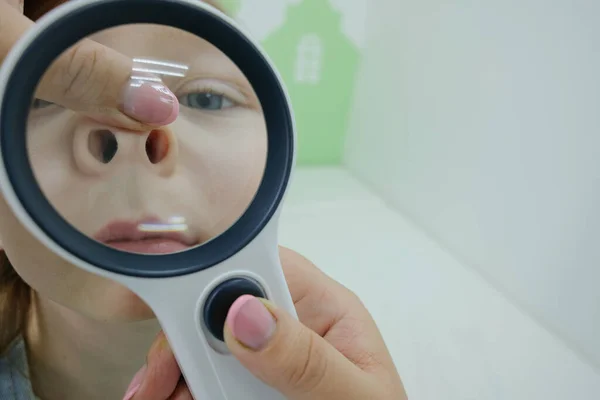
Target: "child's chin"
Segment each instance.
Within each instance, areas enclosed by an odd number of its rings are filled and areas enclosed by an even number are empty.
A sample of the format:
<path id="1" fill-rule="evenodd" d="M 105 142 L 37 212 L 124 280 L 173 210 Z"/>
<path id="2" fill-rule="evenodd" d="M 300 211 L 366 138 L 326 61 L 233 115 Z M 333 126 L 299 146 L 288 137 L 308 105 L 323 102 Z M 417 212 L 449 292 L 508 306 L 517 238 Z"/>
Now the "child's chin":
<path id="1" fill-rule="evenodd" d="M 124 288 L 120 288 L 111 301 L 103 304 L 96 310 L 94 318 L 101 321 L 118 323 L 123 322 L 132 322 L 156 319 L 154 313 L 145 302 L 132 292 Z"/>

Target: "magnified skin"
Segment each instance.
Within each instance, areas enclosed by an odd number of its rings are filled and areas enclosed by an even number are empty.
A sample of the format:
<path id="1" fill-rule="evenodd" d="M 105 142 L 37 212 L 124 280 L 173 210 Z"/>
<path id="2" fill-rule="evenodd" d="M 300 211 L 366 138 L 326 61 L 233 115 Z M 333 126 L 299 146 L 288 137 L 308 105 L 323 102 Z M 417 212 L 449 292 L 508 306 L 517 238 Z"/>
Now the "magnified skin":
<path id="1" fill-rule="evenodd" d="M 183 71 L 182 77 L 155 73 L 179 98 L 179 117 L 173 123 L 146 131 L 132 131 L 109 124 L 93 115 L 83 115 L 40 100 L 33 101 L 27 135 L 29 153 L 34 172 L 44 193 L 61 215 L 83 233 L 119 249 L 148 253 L 164 253 L 183 250 L 216 237 L 232 225 L 244 212 L 255 195 L 264 171 L 267 145 L 266 126 L 260 105 L 251 85 L 234 63 L 213 46 L 200 38 L 173 28 L 147 25 L 122 26 L 98 33 L 92 39 L 138 60 L 135 66 L 169 71 Z M 121 285 L 81 270 L 57 256 L 30 235 L 11 212 L 4 199 L 0 198 L 0 242 L 18 273 L 42 299 L 50 299 L 49 307 L 66 307 L 59 312 L 75 312 L 100 321 L 128 321 L 152 319 L 154 314 L 137 296 Z M 156 61 L 185 68 L 162 67 Z M 135 71 L 131 74 L 149 77 L 147 73 Z"/>
<path id="2" fill-rule="evenodd" d="M 172 28 L 144 25 L 114 28 L 96 35 L 95 40 L 137 60 L 139 81 L 155 78 L 146 72 L 150 70 L 160 77 L 178 97 L 180 104 L 180 116 L 170 125 L 143 132 L 130 131 L 43 101 L 36 100 L 29 118 L 28 144 L 34 172 L 46 196 L 64 218 L 83 233 L 122 250 L 143 253 L 165 253 L 184 250 L 191 246 L 203 243 L 221 234 L 241 216 L 252 200 L 261 181 L 266 157 L 266 127 L 260 107 L 250 84 L 235 65 L 222 53 L 207 42 L 188 33 Z M 165 46 L 156 46 L 156 42 L 164 42 Z"/>

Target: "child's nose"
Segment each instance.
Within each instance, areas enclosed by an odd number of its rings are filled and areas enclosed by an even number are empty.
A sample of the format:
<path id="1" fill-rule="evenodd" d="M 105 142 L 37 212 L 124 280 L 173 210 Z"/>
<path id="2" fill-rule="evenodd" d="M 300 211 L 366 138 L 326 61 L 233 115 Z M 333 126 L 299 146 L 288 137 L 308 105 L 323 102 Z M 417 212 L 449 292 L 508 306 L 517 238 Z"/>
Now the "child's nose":
<path id="1" fill-rule="evenodd" d="M 167 127 L 158 128 L 145 132 L 131 132 L 93 122 L 84 122 L 77 125 L 74 133 L 73 150 L 75 163 L 80 171 L 86 174 L 96 175 L 133 165 L 144 166 L 161 176 L 169 175 L 174 171 L 177 155 L 177 144 L 174 133 Z"/>

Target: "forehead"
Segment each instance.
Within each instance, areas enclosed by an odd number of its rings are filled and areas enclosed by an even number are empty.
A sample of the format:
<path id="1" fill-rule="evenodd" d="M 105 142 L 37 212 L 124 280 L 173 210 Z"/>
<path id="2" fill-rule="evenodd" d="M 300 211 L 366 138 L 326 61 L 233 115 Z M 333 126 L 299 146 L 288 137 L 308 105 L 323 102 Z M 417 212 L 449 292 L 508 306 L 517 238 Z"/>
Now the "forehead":
<path id="1" fill-rule="evenodd" d="M 150 60 L 157 65 L 164 65 L 167 70 L 169 64 L 183 65 L 186 69 L 186 75 L 192 76 L 200 73 L 206 77 L 225 78 L 245 88 L 251 85 L 236 64 L 226 55 L 211 43 L 206 40 L 188 32 L 173 27 L 153 24 L 132 24 L 119 26 L 102 31 L 90 36 L 92 40 L 114 49 L 134 59 Z M 163 76 L 163 80 L 168 83 L 179 78 Z"/>
<path id="2" fill-rule="evenodd" d="M 227 59 L 227 56 L 206 40 L 190 33 L 173 27 L 150 24 L 132 24 L 111 28 L 94 34 L 89 38 L 130 57 L 147 56 L 154 56 L 168 59 L 191 62 L 200 56 L 219 56 Z"/>

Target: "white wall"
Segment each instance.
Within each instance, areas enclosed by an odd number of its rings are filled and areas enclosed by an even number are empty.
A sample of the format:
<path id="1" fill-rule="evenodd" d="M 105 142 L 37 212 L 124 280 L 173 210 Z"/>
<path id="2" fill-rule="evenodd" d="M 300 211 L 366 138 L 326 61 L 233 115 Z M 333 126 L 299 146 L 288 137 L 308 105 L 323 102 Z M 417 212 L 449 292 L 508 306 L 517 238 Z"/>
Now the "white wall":
<path id="1" fill-rule="evenodd" d="M 347 149 L 346 163 L 357 176 L 384 193 L 391 203 L 403 211 L 466 262 L 480 270 L 495 285 L 588 358 L 600 366 L 600 52 L 600 0 L 490 0 L 486 1 L 404 0 L 372 0 L 369 14 L 367 47 Z"/>

